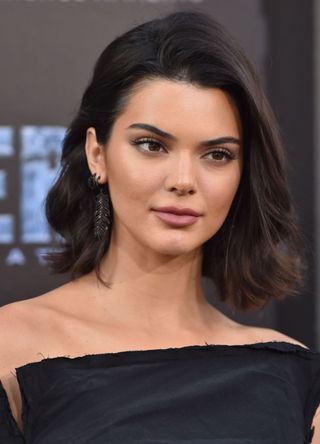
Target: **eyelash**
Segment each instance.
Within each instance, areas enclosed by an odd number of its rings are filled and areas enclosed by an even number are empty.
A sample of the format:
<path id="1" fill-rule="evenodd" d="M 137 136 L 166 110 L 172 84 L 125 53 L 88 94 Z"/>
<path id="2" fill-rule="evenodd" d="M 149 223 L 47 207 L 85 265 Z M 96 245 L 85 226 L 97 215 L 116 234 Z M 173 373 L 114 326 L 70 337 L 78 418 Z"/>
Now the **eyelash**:
<path id="1" fill-rule="evenodd" d="M 137 146 L 147 153 L 158 153 L 158 151 L 148 151 L 144 149 L 142 149 L 140 145 L 144 143 L 152 143 L 163 148 L 162 144 L 157 141 L 157 140 L 150 138 L 143 138 L 141 139 L 137 139 L 130 141 L 136 146 Z M 209 152 L 206 155 L 214 153 L 222 154 L 226 156 L 227 160 L 222 160 L 210 159 L 217 162 L 221 162 L 225 163 L 236 158 L 234 154 L 228 150 L 224 148 L 219 148 Z"/>

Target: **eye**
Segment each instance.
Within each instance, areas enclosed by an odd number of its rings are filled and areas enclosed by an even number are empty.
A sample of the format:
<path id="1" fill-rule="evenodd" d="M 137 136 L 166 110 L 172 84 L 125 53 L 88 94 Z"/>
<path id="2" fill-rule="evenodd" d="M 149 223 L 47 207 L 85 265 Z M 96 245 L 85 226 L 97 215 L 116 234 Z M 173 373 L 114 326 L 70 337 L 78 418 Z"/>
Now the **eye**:
<path id="1" fill-rule="evenodd" d="M 229 150 L 223 149 L 220 148 L 220 149 L 215 150 L 210 152 L 205 155 L 206 156 L 212 155 L 211 159 L 220 163 L 225 163 L 231 160 L 235 159 L 235 155 L 231 152 Z"/>
<path id="2" fill-rule="evenodd" d="M 159 148 L 163 148 L 161 144 L 154 139 L 150 138 L 144 138 L 140 139 L 132 140 L 132 143 L 135 145 L 139 146 L 143 151 L 150 152 L 158 152 Z M 142 148 L 143 145 L 148 146 L 149 146 L 149 149 Z"/>

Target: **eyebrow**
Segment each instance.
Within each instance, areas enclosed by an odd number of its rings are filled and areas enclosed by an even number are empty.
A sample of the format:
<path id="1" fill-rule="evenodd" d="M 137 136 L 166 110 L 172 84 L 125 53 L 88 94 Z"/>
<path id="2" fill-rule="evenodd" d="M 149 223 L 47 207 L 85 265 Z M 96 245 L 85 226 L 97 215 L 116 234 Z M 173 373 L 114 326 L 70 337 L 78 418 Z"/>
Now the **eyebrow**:
<path id="1" fill-rule="evenodd" d="M 140 129 L 144 129 L 154 133 L 168 140 L 177 141 L 177 138 L 171 134 L 160 129 L 152 125 L 145 123 L 133 123 L 126 129 L 136 128 Z M 223 136 L 225 137 L 221 137 L 213 139 L 200 142 L 198 146 L 204 147 L 222 144 L 227 143 L 231 143 L 236 144 L 240 146 L 241 142 L 238 138 L 227 136 Z"/>

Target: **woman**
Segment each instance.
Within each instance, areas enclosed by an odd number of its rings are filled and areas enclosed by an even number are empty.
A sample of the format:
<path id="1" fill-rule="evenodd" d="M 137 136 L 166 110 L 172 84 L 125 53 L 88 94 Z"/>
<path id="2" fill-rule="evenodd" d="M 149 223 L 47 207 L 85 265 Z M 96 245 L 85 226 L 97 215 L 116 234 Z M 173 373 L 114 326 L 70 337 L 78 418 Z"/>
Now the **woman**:
<path id="1" fill-rule="evenodd" d="M 301 283 L 302 267 L 301 244 L 285 176 L 284 157 L 275 120 L 252 67 L 238 46 L 215 21 L 198 12 L 178 12 L 138 26 L 112 41 L 97 60 L 92 79 L 84 94 L 79 111 L 68 129 L 64 142 L 60 175 L 47 196 L 46 211 L 49 223 L 64 240 L 60 250 L 47 258 L 55 273 L 71 273 L 71 281 L 41 296 L 7 305 L 1 309 L 1 364 L 0 443 L 149 443 L 300 444 L 320 442 L 316 411 L 320 401 L 320 354 L 278 331 L 239 324 L 208 303 L 201 286 L 201 276 L 214 279 L 221 299 L 234 309 L 245 310 L 264 306 L 268 300 L 293 294 Z"/>

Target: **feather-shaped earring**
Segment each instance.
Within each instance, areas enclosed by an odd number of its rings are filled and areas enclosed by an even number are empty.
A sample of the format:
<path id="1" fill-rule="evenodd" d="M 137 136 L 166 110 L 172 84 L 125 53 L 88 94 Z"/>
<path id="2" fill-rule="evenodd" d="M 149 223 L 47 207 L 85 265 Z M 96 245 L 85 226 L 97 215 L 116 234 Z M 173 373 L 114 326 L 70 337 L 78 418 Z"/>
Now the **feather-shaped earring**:
<path id="1" fill-rule="evenodd" d="M 111 222 L 111 217 L 110 198 L 107 186 L 103 186 L 99 184 L 100 175 L 97 177 L 96 173 L 89 176 L 88 183 L 89 188 L 90 188 L 96 192 L 95 201 L 94 227 L 94 235 L 96 239 L 100 240 L 104 239 L 109 230 Z"/>

